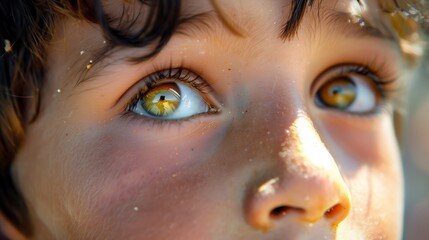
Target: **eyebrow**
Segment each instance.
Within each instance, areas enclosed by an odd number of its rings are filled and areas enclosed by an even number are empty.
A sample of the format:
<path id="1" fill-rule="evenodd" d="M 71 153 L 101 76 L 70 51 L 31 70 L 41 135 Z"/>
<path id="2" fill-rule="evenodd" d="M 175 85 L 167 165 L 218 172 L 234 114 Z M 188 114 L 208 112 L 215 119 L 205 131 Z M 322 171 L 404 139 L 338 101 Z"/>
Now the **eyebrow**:
<path id="1" fill-rule="evenodd" d="M 321 18 L 325 18 L 321 22 L 325 21 L 330 28 L 337 33 L 346 37 L 359 37 L 357 38 L 371 37 L 393 42 L 396 41 L 394 34 L 386 24 L 381 20 L 377 25 L 373 24 L 370 20 L 358 15 L 354 15 L 350 12 L 334 11 L 335 10 L 326 11 L 326 10 L 321 14 Z"/>
<path id="2" fill-rule="evenodd" d="M 316 24 L 320 23 L 328 26 L 328 31 L 334 33 L 350 38 L 361 38 L 370 37 L 379 39 L 390 42 L 395 42 L 396 40 L 394 36 L 387 26 L 381 24 L 376 26 L 372 24 L 361 16 L 355 16 L 348 12 L 344 12 L 330 9 L 319 11 L 317 17 L 313 17 L 312 27 L 308 28 L 314 31 Z M 205 34 L 219 34 L 223 29 L 225 23 L 218 17 L 219 13 L 214 10 L 210 10 L 205 12 L 188 16 L 182 16 L 172 37 L 182 35 L 192 39 Z M 115 46 L 107 51 L 102 49 L 95 51 L 93 58 L 95 58 L 92 69 L 93 71 L 88 75 L 88 70 L 79 70 L 78 73 L 82 77 L 76 82 L 76 87 L 81 84 L 97 76 L 108 65 L 95 67 L 98 63 L 108 58 L 119 46 Z M 279 38 L 286 42 L 290 39 L 294 38 L 297 33 L 291 33 L 296 29 L 288 29 L 292 32 L 287 32 L 287 28 L 279 29 Z M 128 62 L 134 62 L 134 58 L 130 58 Z M 240 36 L 230 32 L 237 37 L 247 37 L 245 36 Z M 155 55 L 144 61 L 150 61 Z M 303 17 L 309 16 L 310 12 Z M 230 30 L 230 27 L 225 28 Z"/>

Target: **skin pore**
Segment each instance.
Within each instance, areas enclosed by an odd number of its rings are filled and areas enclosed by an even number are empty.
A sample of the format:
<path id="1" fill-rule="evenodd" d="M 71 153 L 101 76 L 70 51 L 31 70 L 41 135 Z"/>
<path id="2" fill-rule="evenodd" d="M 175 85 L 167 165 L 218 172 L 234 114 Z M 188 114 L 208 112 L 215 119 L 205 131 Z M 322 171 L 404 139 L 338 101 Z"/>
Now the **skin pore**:
<path id="1" fill-rule="evenodd" d="M 240 29 L 235 33 L 220 20 L 210 1 L 189 0 L 183 2 L 182 16 L 198 16 L 180 25 L 177 32 L 161 52 L 149 60 L 136 63 L 128 59 L 146 54 L 149 49 L 119 48 L 96 64 L 92 64 L 96 52 L 106 44 L 99 26 L 69 17 L 59 18 L 53 40 L 48 49 L 46 83 L 42 92 L 43 100 L 38 119 L 28 127 L 25 140 L 13 163 L 14 178 L 28 205 L 34 229 L 34 239 L 345 239 L 400 239 L 402 223 L 402 175 L 399 155 L 392 122 L 392 102 L 402 66 L 400 51 L 391 40 L 369 33 L 362 22 L 354 22 L 346 14 L 355 14 L 357 2 L 344 0 L 326 0 L 307 11 L 297 34 L 287 40 L 279 34 L 289 12 L 288 1 L 218 1 L 223 11 Z M 157 91 L 163 90 L 168 101 L 150 105 L 164 112 L 169 109 L 177 115 L 155 116 L 147 112 L 143 105 L 159 96 Z M 337 101 L 333 91 L 346 91 Z M 174 100 L 178 94 L 182 103 L 176 107 Z M 18 238 L 11 230 L 8 235 Z"/>

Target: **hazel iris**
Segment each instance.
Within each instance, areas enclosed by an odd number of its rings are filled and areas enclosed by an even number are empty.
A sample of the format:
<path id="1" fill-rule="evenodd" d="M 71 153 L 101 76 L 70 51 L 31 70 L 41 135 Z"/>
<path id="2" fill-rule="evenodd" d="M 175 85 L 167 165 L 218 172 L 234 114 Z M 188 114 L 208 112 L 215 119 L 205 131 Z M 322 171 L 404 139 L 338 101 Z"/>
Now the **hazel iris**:
<path id="1" fill-rule="evenodd" d="M 163 84 L 152 89 L 145 93 L 142 99 L 143 101 L 142 107 L 151 115 L 158 117 L 165 117 L 170 115 L 175 112 L 179 105 L 181 101 L 181 95 L 179 87 L 174 83 L 166 83 L 168 84 Z"/>
<path id="2" fill-rule="evenodd" d="M 317 93 L 317 97 L 320 102 L 327 107 L 339 109 L 346 109 L 352 105 L 356 98 L 357 94 L 357 90 L 355 85 L 353 81 L 347 78 L 337 78 L 326 83 L 321 86 Z"/>

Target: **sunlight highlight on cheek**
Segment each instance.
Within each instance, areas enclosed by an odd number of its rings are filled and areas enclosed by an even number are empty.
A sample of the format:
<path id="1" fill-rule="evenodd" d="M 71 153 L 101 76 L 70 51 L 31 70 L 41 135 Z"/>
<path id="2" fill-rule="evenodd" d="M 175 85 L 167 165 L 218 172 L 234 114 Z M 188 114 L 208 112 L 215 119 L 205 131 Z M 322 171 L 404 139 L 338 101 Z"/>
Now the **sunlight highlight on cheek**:
<path id="1" fill-rule="evenodd" d="M 279 155 L 286 163 L 289 170 L 298 173 L 306 175 L 311 172 L 311 168 L 324 169 L 332 169 L 332 164 L 335 162 L 320 138 L 310 118 L 302 111 L 298 113 L 297 119 L 292 124 L 286 132 L 286 139 L 284 143 L 282 143 L 282 149 L 279 153 Z"/>

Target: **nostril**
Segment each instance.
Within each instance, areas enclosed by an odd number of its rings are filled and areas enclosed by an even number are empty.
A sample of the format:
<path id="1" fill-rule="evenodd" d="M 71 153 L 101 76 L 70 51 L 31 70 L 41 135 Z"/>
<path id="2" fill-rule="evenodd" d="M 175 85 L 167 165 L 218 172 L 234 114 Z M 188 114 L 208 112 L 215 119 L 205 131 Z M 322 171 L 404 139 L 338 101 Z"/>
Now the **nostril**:
<path id="1" fill-rule="evenodd" d="M 325 217 L 329 219 L 341 217 L 345 211 L 345 208 L 340 204 L 336 204 L 327 210 L 324 215 L 325 215 Z"/>
<path id="2" fill-rule="evenodd" d="M 271 210 L 270 214 L 271 218 L 272 218 L 276 219 L 281 217 L 285 215 L 286 215 L 286 214 L 290 209 L 290 207 L 284 206 L 280 206 L 278 207 L 277 207 L 272 210 Z"/>
<path id="3" fill-rule="evenodd" d="M 289 212 L 291 211 L 300 212 L 304 212 L 304 210 L 300 208 L 291 207 L 287 206 L 280 206 L 271 210 L 270 215 L 270 216 L 272 219 L 276 219 L 281 217 L 285 215 Z"/>

